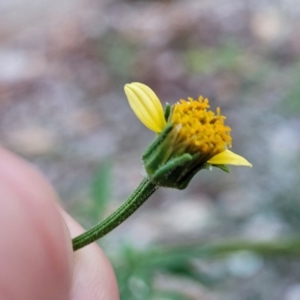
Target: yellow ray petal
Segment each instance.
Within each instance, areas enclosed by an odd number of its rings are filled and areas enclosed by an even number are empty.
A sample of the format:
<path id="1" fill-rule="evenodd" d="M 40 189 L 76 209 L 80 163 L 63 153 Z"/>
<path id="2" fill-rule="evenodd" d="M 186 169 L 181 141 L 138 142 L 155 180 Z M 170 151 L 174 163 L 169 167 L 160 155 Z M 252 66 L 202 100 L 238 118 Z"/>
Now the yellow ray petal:
<path id="1" fill-rule="evenodd" d="M 226 150 L 216 155 L 206 162 L 216 165 L 221 164 L 227 165 L 228 164 L 235 165 L 252 167 L 252 164 L 250 163 L 244 158 L 243 157 L 236 154 L 229 150 Z"/>
<path id="2" fill-rule="evenodd" d="M 164 111 L 160 101 L 154 92 L 147 86 L 141 83 L 133 82 L 135 83 L 127 84 L 125 85 L 124 89 L 131 108 L 142 123 L 151 130 L 158 133 L 161 132 L 166 125 L 166 122 L 164 116 Z"/>

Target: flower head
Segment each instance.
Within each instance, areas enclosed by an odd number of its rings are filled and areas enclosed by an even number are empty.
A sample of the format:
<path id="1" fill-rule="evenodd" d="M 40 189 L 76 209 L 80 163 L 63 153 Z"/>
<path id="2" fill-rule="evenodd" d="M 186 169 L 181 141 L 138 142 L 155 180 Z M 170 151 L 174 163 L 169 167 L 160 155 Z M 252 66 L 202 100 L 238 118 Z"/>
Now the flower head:
<path id="1" fill-rule="evenodd" d="M 205 168 L 210 165 L 226 170 L 228 164 L 253 167 L 246 159 L 227 149 L 231 147 L 232 139 L 230 135 L 231 128 L 225 125 L 225 116 L 221 115 L 221 111 L 218 107 L 216 114 L 209 109 L 209 100 L 200 96 L 197 100 L 190 98 L 187 100 L 181 100 L 172 106 L 171 110 L 168 112 L 168 105 L 165 113 L 160 102 L 154 92 L 146 85 L 139 83 L 125 84 L 125 91 L 131 107 L 143 124 L 158 134 L 157 138 L 149 148 L 143 157 L 146 170 L 151 179 L 158 180 L 161 185 L 170 186 L 169 179 L 165 180 L 167 174 L 171 179 L 176 181 L 175 186 L 179 188 L 176 178 L 180 177 L 180 182 L 189 180 L 182 187 L 186 186 L 192 176 L 201 169 Z M 174 179 L 174 171 L 176 175 Z"/>

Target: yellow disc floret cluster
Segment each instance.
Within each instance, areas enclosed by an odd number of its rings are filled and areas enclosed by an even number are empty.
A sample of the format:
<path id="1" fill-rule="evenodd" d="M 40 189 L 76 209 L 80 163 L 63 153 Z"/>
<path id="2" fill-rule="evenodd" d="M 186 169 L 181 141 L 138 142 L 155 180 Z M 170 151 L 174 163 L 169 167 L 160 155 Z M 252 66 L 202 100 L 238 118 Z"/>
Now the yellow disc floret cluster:
<path id="1" fill-rule="evenodd" d="M 197 100 L 190 98 L 187 100 L 182 100 L 173 106 L 171 118 L 171 122 L 177 130 L 178 134 L 176 143 L 184 143 L 188 146 L 189 152 L 195 153 L 198 152 L 207 157 L 211 157 L 226 150 L 231 144 L 232 139 L 230 135 L 231 128 L 223 123 L 226 117 L 221 115 L 220 109 L 218 106 L 216 114 L 207 108 L 210 108 L 208 99 L 201 96 Z"/>

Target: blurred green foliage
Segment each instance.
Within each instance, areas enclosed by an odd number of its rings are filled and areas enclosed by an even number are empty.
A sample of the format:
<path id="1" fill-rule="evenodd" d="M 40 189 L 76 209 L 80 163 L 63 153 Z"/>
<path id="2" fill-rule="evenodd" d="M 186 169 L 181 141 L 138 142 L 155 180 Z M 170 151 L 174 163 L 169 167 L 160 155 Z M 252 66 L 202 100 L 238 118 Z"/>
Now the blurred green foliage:
<path id="1" fill-rule="evenodd" d="M 76 206 L 73 210 L 74 212 L 86 227 L 90 227 L 94 225 L 104 218 L 105 213 L 106 215 L 107 204 L 111 197 L 111 193 L 112 165 L 111 161 L 108 159 L 99 164 L 96 168 L 90 184 L 89 189 L 88 201 L 83 201 Z"/>
<path id="2" fill-rule="evenodd" d="M 103 54 L 103 59 L 110 73 L 115 79 L 122 78 L 120 79 L 127 78 L 129 76 L 134 65 L 135 59 L 135 55 L 132 54 L 136 52 L 135 47 L 129 42 L 113 32 L 109 31 L 102 39 L 99 45 L 99 52 Z"/>
<path id="3" fill-rule="evenodd" d="M 281 104 L 281 109 L 285 115 L 289 117 L 293 116 L 297 116 L 297 118 L 300 114 L 300 75 L 299 77 L 300 69 L 300 63 L 298 63 L 297 74 L 295 74 L 291 88 L 287 93 L 287 94 L 284 100 Z"/>
<path id="4" fill-rule="evenodd" d="M 203 271 L 196 265 L 197 260 L 204 261 L 221 259 L 228 254 L 233 253 L 238 253 L 245 250 L 267 257 L 278 256 L 293 256 L 298 257 L 300 254 L 300 239 L 277 242 L 263 242 L 233 241 L 226 241 L 222 243 L 208 244 L 197 243 L 178 247 L 174 246 L 173 247 L 160 245 L 155 248 L 151 248 L 141 251 L 129 246 L 122 247 L 118 256 L 113 258 L 113 262 L 117 276 L 121 295 L 121 299 L 128 300 L 147 300 L 168 299 L 172 300 L 181 299 L 189 300 L 195 298 L 190 298 L 186 290 L 181 292 L 176 289 L 174 290 L 163 289 L 163 284 L 155 284 L 157 275 L 161 274 L 165 275 L 165 278 L 189 281 L 193 283 L 207 288 L 211 288 L 228 279 L 228 274 L 224 274 L 221 278 Z"/>
<path id="5" fill-rule="evenodd" d="M 93 222 L 97 222 L 104 217 L 107 204 L 111 196 L 111 177 L 112 165 L 110 160 L 106 160 L 101 163 L 98 167 L 92 179 L 91 186 L 91 193 L 92 205 L 90 206 L 90 210 L 89 214 L 90 218 Z"/>
<path id="6" fill-rule="evenodd" d="M 188 70 L 193 73 L 199 73 L 203 74 L 208 73 L 214 73 L 218 71 L 232 70 L 237 67 L 242 51 L 236 44 L 232 43 L 227 43 L 217 48 L 213 48 L 203 47 L 197 49 L 193 48 L 188 49 L 185 55 L 185 59 L 187 66 Z"/>

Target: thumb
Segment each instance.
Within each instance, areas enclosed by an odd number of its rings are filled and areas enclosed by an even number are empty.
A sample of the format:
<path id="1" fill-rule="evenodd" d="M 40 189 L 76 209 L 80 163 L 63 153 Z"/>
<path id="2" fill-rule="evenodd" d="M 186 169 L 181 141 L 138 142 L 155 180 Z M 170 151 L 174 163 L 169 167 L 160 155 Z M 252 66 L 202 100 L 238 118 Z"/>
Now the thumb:
<path id="1" fill-rule="evenodd" d="M 0 147 L 0 267 L 0 299 L 27 300 L 64 300 L 69 299 L 72 275 L 72 252 L 69 234 L 57 209 L 56 196 L 50 187 L 35 170 L 22 160 Z"/>

